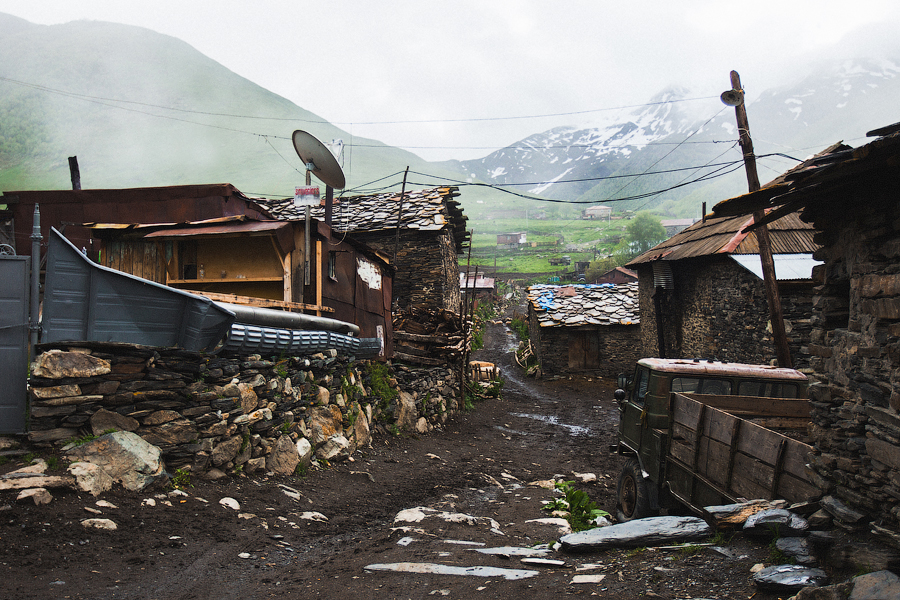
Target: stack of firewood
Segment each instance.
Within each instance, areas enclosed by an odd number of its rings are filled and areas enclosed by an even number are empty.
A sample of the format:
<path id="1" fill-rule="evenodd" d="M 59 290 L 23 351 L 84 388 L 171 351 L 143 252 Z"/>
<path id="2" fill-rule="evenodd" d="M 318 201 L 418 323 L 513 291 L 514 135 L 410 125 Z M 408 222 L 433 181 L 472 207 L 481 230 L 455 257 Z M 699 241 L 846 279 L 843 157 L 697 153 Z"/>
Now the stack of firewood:
<path id="1" fill-rule="evenodd" d="M 394 337 L 394 357 L 398 360 L 411 363 L 432 366 L 460 364 L 470 347 L 469 324 L 461 319 L 460 315 L 445 309 L 436 309 L 410 308 L 395 316 L 393 323 Z"/>

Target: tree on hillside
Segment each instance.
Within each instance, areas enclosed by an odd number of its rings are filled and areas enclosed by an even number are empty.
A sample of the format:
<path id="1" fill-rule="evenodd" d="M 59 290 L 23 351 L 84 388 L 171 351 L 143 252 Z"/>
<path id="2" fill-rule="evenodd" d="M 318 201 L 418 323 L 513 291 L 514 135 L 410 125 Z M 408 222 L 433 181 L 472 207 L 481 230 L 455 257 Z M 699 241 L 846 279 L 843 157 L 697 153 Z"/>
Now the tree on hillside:
<path id="1" fill-rule="evenodd" d="M 657 244 L 666 239 L 667 234 L 658 217 L 646 211 L 642 211 L 637 213 L 635 217 L 626 225 L 626 239 L 633 254 L 635 256 L 647 251 Z"/>

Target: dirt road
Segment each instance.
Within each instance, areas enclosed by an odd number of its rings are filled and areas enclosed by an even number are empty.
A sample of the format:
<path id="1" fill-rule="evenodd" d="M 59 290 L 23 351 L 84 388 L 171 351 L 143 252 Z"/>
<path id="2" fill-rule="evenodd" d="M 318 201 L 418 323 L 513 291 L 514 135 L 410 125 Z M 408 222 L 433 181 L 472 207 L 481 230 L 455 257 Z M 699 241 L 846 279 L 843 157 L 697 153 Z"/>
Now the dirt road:
<path id="1" fill-rule="evenodd" d="M 195 480 L 185 496 L 114 491 L 99 498 L 115 506 L 97 506 L 97 499 L 85 494 L 58 492 L 51 505 L 18 504 L 10 491 L 0 496 L 0 598 L 131 599 L 374 598 L 557 598 L 562 595 L 595 595 L 612 598 L 767 598 L 750 583 L 750 565 L 764 561 L 768 550 L 732 539 L 729 557 L 710 549 L 624 551 L 568 556 L 551 552 L 542 558 L 565 560 L 565 566 L 525 564 L 513 549 L 494 554 L 478 552 L 499 547 L 529 548 L 559 539 L 558 527 L 530 521 L 548 516 L 540 506 L 553 493 L 528 483 L 578 473 L 596 473 L 597 482 L 579 484 L 600 506 L 613 513 L 616 476 L 622 460 L 608 453 L 617 417 L 612 382 L 582 379 L 547 381 L 527 380 L 513 363 L 514 335 L 496 323 L 486 333 L 487 348 L 474 357 L 500 364 L 505 381 L 502 400 L 486 400 L 425 437 L 375 437 L 372 448 L 349 462 L 310 472 L 303 478 L 234 478 L 212 482 Z M 419 506 L 472 518 L 453 523 L 430 514 L 417 522 L 394 522 L 399 512 Z M 110 518 L 118 527 L 114 532 L 84 528 L 83 519 Z M 413 573 L 424 563 L 441 565 L 444 570 L 462 569 L 465 575 Z M 596 583 L 571 583 L 579 575 L 605 576 Z M 237 500 L 239 510 L 219 504 L 225 496 Z M 401 572 L 382 570 L 398 563 L 408 563 Z"/>

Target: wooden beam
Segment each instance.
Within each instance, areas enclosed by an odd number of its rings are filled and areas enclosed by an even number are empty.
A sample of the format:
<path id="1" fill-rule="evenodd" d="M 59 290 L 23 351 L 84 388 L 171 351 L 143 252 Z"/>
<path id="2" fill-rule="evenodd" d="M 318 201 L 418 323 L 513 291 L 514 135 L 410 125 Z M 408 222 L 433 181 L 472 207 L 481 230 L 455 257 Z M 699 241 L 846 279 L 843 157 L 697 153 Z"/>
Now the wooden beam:
<path id="1" fill-rule="evenodd" d="M 333 308 L 326 306 L 258 298 L 226 294 L 201 291 L 193 291 L 192 293 L 206 297 L 211 300 L 236 304 L 268 308 L 279 308 L 297 312 L 301 311 L 334 312 Z"/>
<path id="2" fill-rule="evenodd" d="M 293 286 L 292 269 L 292 257 L 291 253 L 287 253 L 283 258 L 282 264 L 283 266 L 283 300 L 290 303 L 293 299 L 293 291 L 292 284 Z"/>
<path id="3" fill-rule="evenodd" d="M 316 302 L 317 306 L 322 306 L 323 288 L 323 282 L 322 241 L 317 239 L 316 244 Z M 316 312 L 320 317 L 320 310 Z"/>

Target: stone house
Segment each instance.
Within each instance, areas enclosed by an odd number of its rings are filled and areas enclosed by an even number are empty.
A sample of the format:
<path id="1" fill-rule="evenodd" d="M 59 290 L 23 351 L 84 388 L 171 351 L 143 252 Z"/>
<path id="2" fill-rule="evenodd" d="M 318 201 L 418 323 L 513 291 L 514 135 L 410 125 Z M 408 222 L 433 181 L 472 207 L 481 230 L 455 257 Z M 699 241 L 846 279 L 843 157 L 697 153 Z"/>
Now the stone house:
<path id="1" fill-rule="evenodd" d="M 636 272 L 621 266 L 620 267 L 616 267 L 597 277 L 596 280 L 591 282 L 592 283 L 600 284 L 604 283 L 617 284 L 634 283 L 638 282 L 638 276 Z"/>
<path id="2" fill-rule="evenodd" d="M 744 229 L 753 223 L 753 217 L 745 215 L 708 218 L 691 226 L 634 259 L 626 266 L 636 271 L 639 277 L 642 345 L 644 355 L 668 358 L 711 358 L 734 362 L 769 364 L 776 356 L 756 237 Z M 771 243 L 794 367 L 808 372 L 809 363 L 808 348 L 811 323 L 813 288 L 812 280 L 813 252 L 817 249 L 812 226 L 801 221 L 797 213 L 786 215 L 769 225 Z"/>
<path id="3" fill-rule="evenodd" d="M 819 383 L 810 387 L 812 425 L 809 430 L 815 450 L 810 462 L 815 471 L 815 482 L 823 493 L 832 494 L 861 514 L 860 521 L 877 521 L 870 526 L 888 542 L 900 548 L 900 190 L 900 123 L 868 133 L 879 138 L 856 149 L 835 145 L 791 179 L 769 193 L 762 191 L 720 203 L 713 209 L 717 215 L 771 208 L 770 219 L 789 211 L 801 210 L 802 219 L 814 225 L 821 248 L 815 255 L 825 263 L 815 269 L 816 284 L 810 349 L 812 370 Z"/>
<path id="4" fill-rule="evenodd" d="M 612 212 L 612 208 L 607 206 L 597 205 L 595 206 L 590 206 L 583 211 L 583 219 L 610 219 Z"/>
<path id="5" fill-rule="evenodd" d="M 517 232 L 513 233 L 509 233 L 497 234 L 496 239 L 496 244 L 498 249 L 503 249 L 514 250 L 522 247 L 527 244 L 527 236 L 526 232 Z"/>
<path id="6" fill-rule="evenodd" d="M 640 356 L 641 346 L 637 283 L 616 286 L 608 284 L 601 285 L 579 284 L 565 286 L 551 285 L 532 285 L 528 291 L 528 313 L 529 335 L 533 350 L 545 375 L 556 375 L 576 373 L 612 377 L 632 370 L 635 362 Z"/>
<path id="7" fill-rule="evenodd" d="M 327 215 L 325 206 L 312 207 L 312 217 L 331 224 L 332 229 L 340 235 L 348 234 L 391 259 L 395 272 L 393 287 L 393 304 L 395 308 L 417 307 L 427 309 L 446 309 L 457 313 L 461 312 L 458 257 L 470 237 L 466 229 L 466 219 L 457 200 L 458 187 L 439 187 L 405 192 L 402 199 L 399 192 L 335 198 L 332 215 Z M 260 201 L 260 205 L 279 220 L 297 220 L 303 218 L 302 208 L 294 207 L 292 198 Z"/>

